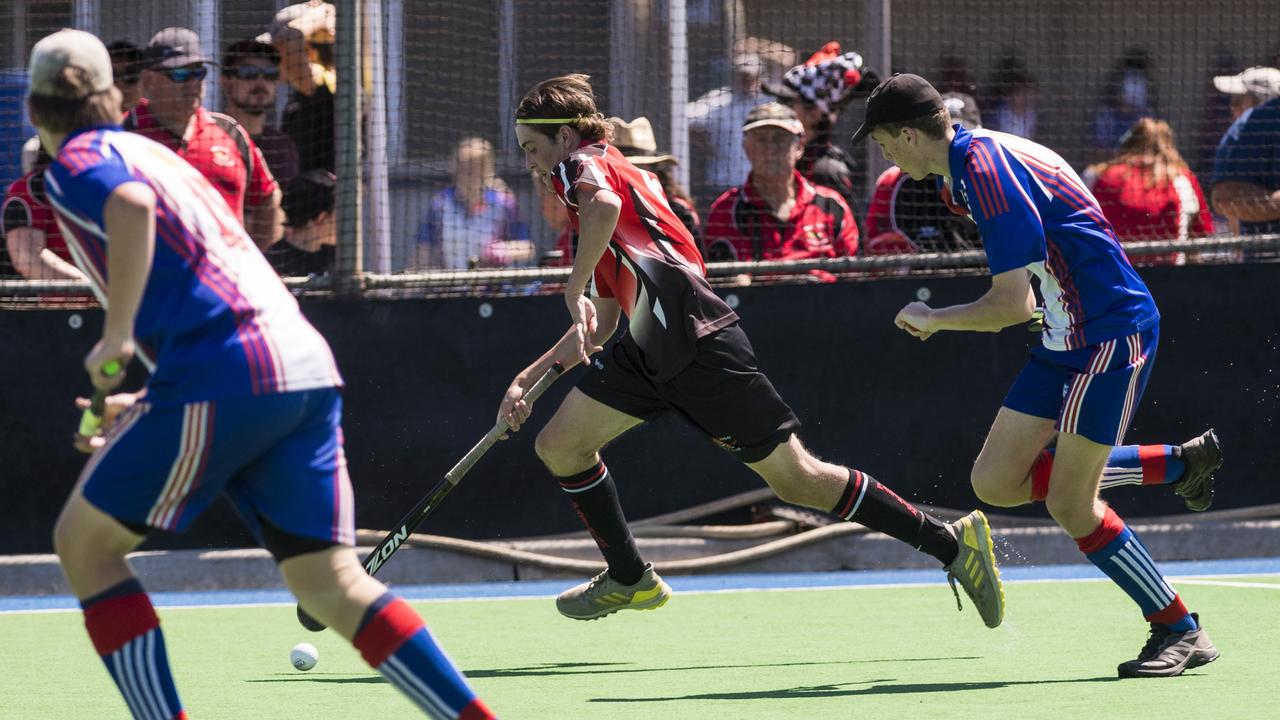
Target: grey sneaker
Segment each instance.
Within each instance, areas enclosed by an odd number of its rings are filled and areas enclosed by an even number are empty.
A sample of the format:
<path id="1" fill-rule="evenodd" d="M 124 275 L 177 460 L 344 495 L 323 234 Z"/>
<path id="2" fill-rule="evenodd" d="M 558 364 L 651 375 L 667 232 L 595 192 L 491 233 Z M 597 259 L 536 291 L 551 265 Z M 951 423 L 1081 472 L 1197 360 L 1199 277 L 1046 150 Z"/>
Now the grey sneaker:
<path id="1" fill-rule="evenodd" d="M 557 608 L 562 615 L 577 620 L 593 620 L 624 609 L 653 610 L 665 604 L 672 595 L 672 590 L 654 570 L 650 562 L 645 567 L 644 573 L 639 581 L 632 585 L 625 585 L 613 579 L 606 570 L 587 582 L 569 589 L 558 596 L 556 602 Z"/>
<path id="2" fill-rule="evenodd" d="M 1220 653 L 1212 643 L 1206 631 L 1199 624 L 1198 614 L 1192 613 L 1197 622 L 1197 629 L 1189 632 L 1175 632 L 1163 625 L 1151 624 L 1149 638 L 1136 659 L 1122 663 L 1118 667 L 1119 678 L 1158 677 L 1170 677 L 1179 675 L 1185 670 L 1205 665 L 1219 658 Z"/>
<path id="3" fill-rule="evenodd" d="M 956 596 L 958 609 L 963 609 L 956 587 L 958 582 L 977 609 L 984 623 L 990 628 L 995 628 L 1002 623 L 1005 602 L 1002 584 L 993 550 L 990 527 L 985 515 L 979 509 L 948 525 L 959 543 L 959 551 L 955 559 L 945 568 L 949 584 Z"/>
<path id="4" fill-rule="evenodd" d="M 1212 428 L 1201 435 L 1181 445 L 1179 449 L 1185 466 L 1183 477 L 1173 485 L 1175 492 L 1184 498 L 1184 502 L 1189 509 L 1197 512 L 1207 510 L 1211 504 L 1214 490 L 1213 473 L 1220 468 L 1223 462 L 1223 456 L 1217 436 Z"/>

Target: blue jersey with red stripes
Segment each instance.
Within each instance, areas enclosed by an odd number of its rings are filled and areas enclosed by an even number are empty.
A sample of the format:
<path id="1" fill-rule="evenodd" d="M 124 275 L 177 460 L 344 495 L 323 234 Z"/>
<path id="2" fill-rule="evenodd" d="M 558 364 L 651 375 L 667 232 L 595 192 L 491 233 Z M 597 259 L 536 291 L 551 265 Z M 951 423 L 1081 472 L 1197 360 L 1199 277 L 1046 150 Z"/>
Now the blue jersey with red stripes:
<path id="1" fill-rule="evenodd" d="M 1034 142 L 1008 134 L 984 130 L 969 131 L 957 124 L 948 159 L 955 199 L 965 205 L 980 230 L 992 275 L 1024 267 L 1037 277 L 1045 307 L 1043 345 L 1050 350 L 1069 350 L 1091 346 L 1142 331 L 1158 323 L 1159 313 L 1150 292 L 1130 264 L 1095 198 L 1072 168 L 1058 154 Z"/>
<path id="2" fill-rule="evenodd" d="M 107 250 L 104 211 L 109 195 L 122 184 L 136 182 L 150 187 L 156 195 L 155 251 L 134 328 L 139 357 L 150 371 L 147 402 L 159 406 L 332 387 L 342 382 L 328 345 L 302 315 L 299 307 L 217 190 L 192 166 L 164 146 L 114 125 L 81 129 L 67 138 L 46 173 L 46 190 L 76 265 L 84 272 L 100 301 L 106 306 Z"/>

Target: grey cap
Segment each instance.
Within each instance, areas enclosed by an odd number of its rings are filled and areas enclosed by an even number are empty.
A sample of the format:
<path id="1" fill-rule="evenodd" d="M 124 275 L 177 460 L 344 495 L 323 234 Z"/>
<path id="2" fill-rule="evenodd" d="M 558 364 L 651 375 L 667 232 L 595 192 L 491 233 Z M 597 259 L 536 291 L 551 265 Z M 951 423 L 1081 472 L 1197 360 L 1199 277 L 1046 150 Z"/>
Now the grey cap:
<path id="1" fill-rule="evenodd" d="M 30 92 L 36 95 L 77 99 L 110 89 L 113 84 L 112 66 L 110 56 L 106 48 L 98 38 L 91 34 L 78 30 L 64 29 L 40 39 L 32 49 L 28 69 Z M 87 77 L 87 85 L 82 87 L 72 87 L 61 81 L 63 69 L 73 67 L 83 70 Z"/>
<path id="2" fill-rule="evenodd" d="M 153 36 L 143 52 L 142 66 L 146 69 L 171 69 L 196 64 L 217 64 L 204 54 L 198 35 L 190 29 L 179 27 L 169 27 L 160 31 Z"/>

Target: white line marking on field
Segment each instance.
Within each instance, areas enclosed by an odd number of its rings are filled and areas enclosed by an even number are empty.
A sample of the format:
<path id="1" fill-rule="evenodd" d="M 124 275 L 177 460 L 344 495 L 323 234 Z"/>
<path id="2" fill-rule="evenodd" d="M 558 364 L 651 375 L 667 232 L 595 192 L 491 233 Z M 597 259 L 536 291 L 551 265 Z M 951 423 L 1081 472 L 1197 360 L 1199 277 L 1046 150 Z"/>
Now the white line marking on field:
<path id="1" fill-rule="evenodd" d="M 1280 584 L 1246 582 L 1219 580 L 1193 579 L 1191 578 L 1168 578 L 1173 582 L 1181 584 L 1213 586 L 1240 588 L 1267 589 L 1280 590 Z"/>
<path id="2" fill-rule="evenodd" d="M 945 586 L 944 579 L 934 582 L 852 584 L 782 587 L 741 587 L 676 591 L 681 596 L 756 592 L 803 592 L 837 590 L 912 589 Z M 1231 573 L 1184 576 L 1169 576 L 1169 581 L 1181 584 L 1280 590 L 1280 584 L 1243 582 L 1215 578 L 1276 577 L 1275 572 L 1244 573 Z M 514 595 L 475 597 L 449 597 L 415 598 L 410 594 L 404 599 L 413 603 L 492 602 L 503 601 L 543 601 L 554 596 L 554 592 L 543 595 Z M 279 602 L 211 603 L 174 605 L 158 604 L 157 609 L 164 611 L 290 607 L 294 607 L 294 602 Z M 1111 582 L 1107 577 L 1088 577 L 1084 578 L 1042 578 L 1005 580 L 1007 585 Z M 39 609 L 0 609 L 0 616 L 9 615 L 63 613 L 80 613 L 80 608 L 43 608 Z"/>

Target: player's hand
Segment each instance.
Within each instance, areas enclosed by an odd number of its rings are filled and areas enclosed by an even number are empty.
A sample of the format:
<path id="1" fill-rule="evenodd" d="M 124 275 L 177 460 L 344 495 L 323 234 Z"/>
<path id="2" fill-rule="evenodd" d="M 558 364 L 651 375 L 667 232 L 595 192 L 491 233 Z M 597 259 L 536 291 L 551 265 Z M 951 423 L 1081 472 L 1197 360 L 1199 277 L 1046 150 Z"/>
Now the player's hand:
<path id="1" fill-rule="evenodd" d="M 579 329 L 579 334 L 583 341 L 579 343 L 579 355 L 573 361 L 587 364 L 589 353 L 586 348 L 589 338 L 593 337 L 598 327 L 597 311 L 594 302 L 589 298 L 579 293 L 566 293 L 566 304 L 569 310 L 572 324 Z"/>
<path id="2" fill-rule="evenodd" d="M 500 405 L 496 421 L 506 422 L 512 432 L 518 431 L 523 424 L 528 420 L 532 412 L 532 404 L 525 402 L 524 397 L 528 390 L 521 384 L 521 380 L 518 376 L 506 391 Z M 508 434 L 504 433 L 500 439 L 506 439 Z"/>
<path id="3" fill-rule="evenodd" d="M 591 336 L 584 332 L 581 324 L 575 324 L 557 346 L 554 351 L 551 359 L 565 368 L 571 368 L 579 363 L 590 364 L 589 356 L 602 350 L 603 346 L 595 344 Z"/>
<path id="4" fill-rule="evenodd" d="M 928 339 L 936 330 L 933 325 L 932 315 L 933 311 L 929 306 L 922 302 L 917 301 L 909 304 L 899 311 L 894 321 L 896 326 L 923 341 Z"/>
<path id="5" fill-rule="evenodd" d="M 112 338 L 104 336 L 84 359 L 84 366 L 90 377 L 92 385 L 99 390 L 109 391 L 117 387 L 123 380 L 125 375 L 122 369 L 127 367 L 135 352 L 135 344 L 132 338 Z M 121 371 L 109 375 L 104 372 L 104 367 L 112 361 L 118 362 Z"/>
<path id="6" fill-rule="evenodd" d="M 105 444 L 104 435 L 111 429 L 118 418 L 123 412 L 134 405 L 139 399 L 139 393 L 120 393 L 107 396 L 98 434 L 88 438 L 75 432 L 73 444 L 77 450 L 86 453 L 92 453 Z M 89 398 L 79 397 L 75 399 L 75 407 L 81 411 L 88 410 L 91 402 Z"/>

